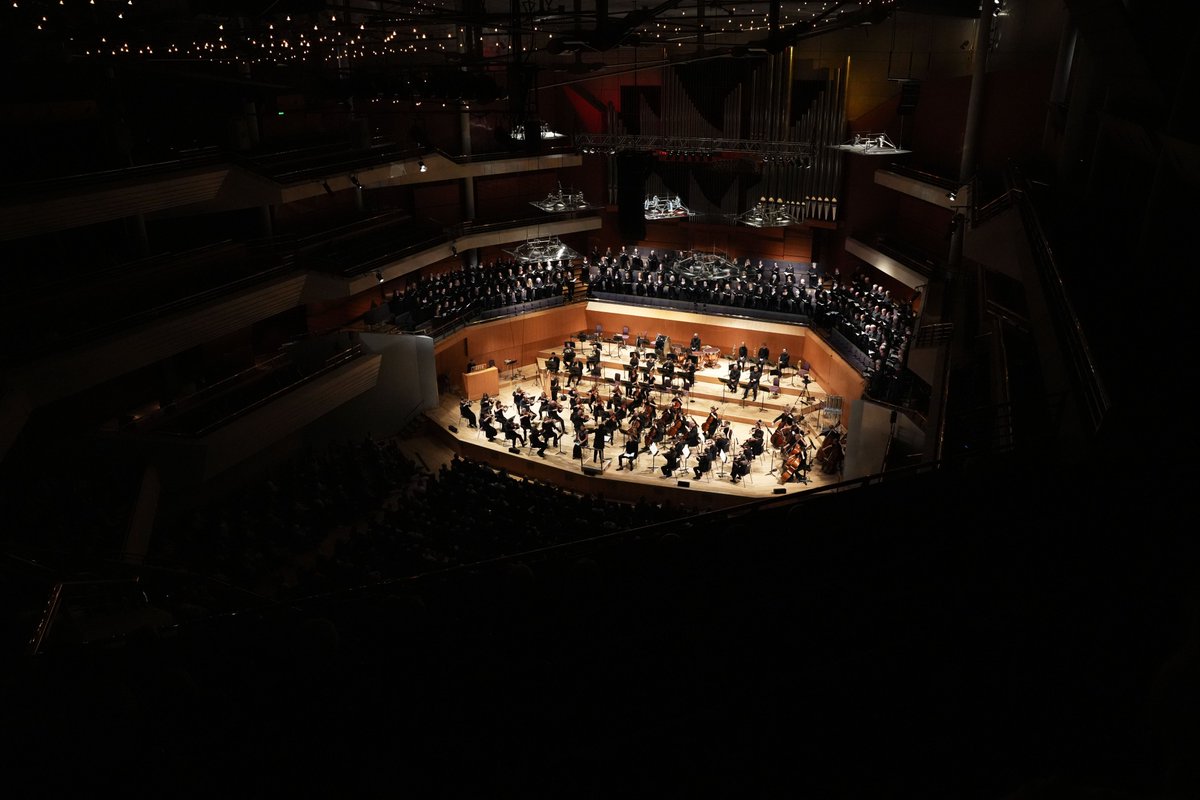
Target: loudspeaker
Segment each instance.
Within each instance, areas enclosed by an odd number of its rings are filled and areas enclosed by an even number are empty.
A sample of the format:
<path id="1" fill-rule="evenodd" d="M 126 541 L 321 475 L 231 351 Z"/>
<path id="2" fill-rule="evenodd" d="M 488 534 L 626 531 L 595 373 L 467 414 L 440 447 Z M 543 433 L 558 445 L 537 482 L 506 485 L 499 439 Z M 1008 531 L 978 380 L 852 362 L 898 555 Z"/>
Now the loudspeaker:
<path id="1" fill-rule="evenodd" d="M 773 489 L 773 494 L 786 494 L 786 488 L 782 487 L 778 487 Z"/>
<path id="2" fill-rule="evenodd" d="M 458 430 L 456 426 L 452 424 L 448 426 L 449 431 L 456 434 L 458 433 Z"/>
<path id="3" fill-rule="evenodd" d="M 510 453 L 516 454 L 520 455 L 521 451 L 519 448 L 515 447 L 509 447 L 508 449 Z"/>
<path id="4" fill-rule="evenodd" d="M 677 480 L 677 486 L 681 487 L 686 488 L 690 486 L 690 482 L 687 480 Z"/>
<path id="5" fill-rule="evenodd" d="M 598 476 L 602 475 L 603 470 L 599 468 L 585 465 L 581 467 L 583 474 L 591 476 Z"/>

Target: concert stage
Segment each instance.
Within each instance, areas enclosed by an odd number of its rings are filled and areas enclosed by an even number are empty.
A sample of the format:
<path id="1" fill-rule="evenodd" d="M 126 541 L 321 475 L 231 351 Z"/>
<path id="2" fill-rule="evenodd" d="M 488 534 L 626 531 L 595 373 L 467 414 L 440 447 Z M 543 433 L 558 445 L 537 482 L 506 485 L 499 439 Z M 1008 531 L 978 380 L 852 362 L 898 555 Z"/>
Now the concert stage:
<path id="1" fill-rule="evenodd" d="M 830 427 L 830 420 L 822 414 L 827 395 L 815 380 L 806 385 L 790 376 L 780 381 L 778 396 L 772 396 L 771 376 L 765 376 L 757 400 L 742 397 L 745 377 L 737 394 L 730 392 L 723 381 L 728 376 L 729 357 L 720 357 L 716 366 L 698 368 L 693 389 L 683 396 L 683 410 L 701 425 L 714 406 L 721 420 L 729 419 L 734 436 L 728 462 L 717 462 L 712 470 L 697 480 L 693 472 L 695 454 L 671 476 L 662 475 L 663 454 L 640 453 L 632 469 L 617 470 L 616 458 L 624 449 L 625 433 L 617 431 L 603 453 L 612 468 L 600 470 L 594 465 L 591 436 L 580 458 L 572 458 L 573 434 L 569 417 L 569 404 L 564 402 L 562 415 L 568 429 L 558 446 L 549 446 L 541 458 L 533 448 L 518 446 L 515 454 L 502 434 L 489 443 L 480 429 L 471 429 L 459 415 L 459 398 L 453 391 L 443 395 L 439 407 L 426 413 L 446 443 L 460 455 L 513 473 L 553 483 L 573 492 L 603 495 L 607 499 L 688 502 L 702 509 L 723 508 L 774 495 L 781 489 L 790 494 L 835 484 L 841 475 L 824 473 L 815 460 L 823 429 Z M 811 467 L 806 474 L 807 482 L 780 483 L 779 475 L 784 466 L 782 455 L 769 445 L 777 415 L 790 407 L 813 448 L 807 452 Z M 543 369 L 548 350 L 537 361 L 518 370 L 516 380 L 501 380 L 499 398 L 510 406 L 517 387 L 536 400 L 549 387 L 550 375 Z M 750 475 L 734 484 L 729 474 L 735 456 L 759 419 L 764 423 L 767 444 L 762 455 L 752 461 Z M 627 349 L 605 346 L 600 373 L 610 377 L 624 369 Z M 585 397 L 594 386 L 601 398 L 609 397 L 613 381 L 585 375 L 577 389 Z M 660 390 L 659 409 L 672 395 L 666 390 Z M 579 348 L 580 358 L 590 352 L 590 344 Z M 560 374 L 561 390 L 566 391 L 566 372 Z M 478 415 L 480 406 L 476 401 L 471 408 Z M 691 499 L 680 498 L 680 492 L 691 494 Z"/>

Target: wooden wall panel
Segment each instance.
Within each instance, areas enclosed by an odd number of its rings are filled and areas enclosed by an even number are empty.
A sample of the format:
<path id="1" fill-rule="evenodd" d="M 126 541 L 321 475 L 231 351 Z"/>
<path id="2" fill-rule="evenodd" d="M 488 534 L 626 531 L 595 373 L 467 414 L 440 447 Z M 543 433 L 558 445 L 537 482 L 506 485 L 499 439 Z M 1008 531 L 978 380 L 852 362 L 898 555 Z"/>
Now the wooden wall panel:
<path id="1" fill-rule="evenodd" d="M 435 346 L 437 373 L 446 376 L 452 381 L 465 370 L 468 358 L 474 359 L 478 365 L 486 365 L 489 359 L 494 359 L 503 379 L 504 361 L 514 357 L 522 366 L 535 364 L 537 355 L 543 348 L 560 347 L 566 333 L 577 333 L 586 328 L 585 306 L 581 303 L 521 315 L 514 318 L 499 320 L 472 325 L 448 337 Z"/>

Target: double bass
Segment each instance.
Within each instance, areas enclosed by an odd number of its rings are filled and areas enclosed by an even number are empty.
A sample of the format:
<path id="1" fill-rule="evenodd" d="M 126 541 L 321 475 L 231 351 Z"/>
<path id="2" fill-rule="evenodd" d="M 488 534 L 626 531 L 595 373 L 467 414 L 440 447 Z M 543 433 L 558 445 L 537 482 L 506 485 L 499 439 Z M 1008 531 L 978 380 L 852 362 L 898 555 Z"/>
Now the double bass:
<path id="1" fill-rule="evenodd" d="M 822 465 L 822 472 L 826 474 L 832 474 L 840 472 L 844 455 L 842 437 L 835 428 L 827 432 L 823 441 L 817 452 L 816 461 Z"/>

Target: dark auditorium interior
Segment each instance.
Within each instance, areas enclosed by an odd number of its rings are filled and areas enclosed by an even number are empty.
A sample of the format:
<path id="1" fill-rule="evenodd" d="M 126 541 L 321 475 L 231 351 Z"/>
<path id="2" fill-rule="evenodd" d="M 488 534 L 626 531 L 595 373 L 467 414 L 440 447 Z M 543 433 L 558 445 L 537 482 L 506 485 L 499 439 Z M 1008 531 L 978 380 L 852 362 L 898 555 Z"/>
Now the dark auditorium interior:
<path id="1" fill-rule="evenodd" d="M 1192 392 L 1186 352 L 1188 237 L 1200 178 L 1197 11 L 1143 0 L 648 0 L 433 0 L 411 4 L 371 0 L 15 0 L 0 7 L 0 41 L 9 76 L 1 93 L 0 261 L 4 275 L 0 388 L 0 526 L 3 530 L 3 747 L 10 797 L 107 788 L 178 795 L 395 792 L 406 796 L 771 796 L 1141 800 L 1200 797 L 1200 549 L 1184 523 L 1182 404 Z M 847 471 L 812 489 L 702 503 L 704 485 L 650 490 L 586 472 L 563 478 L 434 420 L 473 360 L 536 367 L 547 349 L 627 314 L 760 330 L 787 330 L 837 349 L 862 389 L 847 397 Z M 801 305 L 716 304 L 609 291 L 598 254 L 625 248 L 668 254 L 722 253 L 812 272 L 815 286 L 867 286 L 916 310 L 899 359 L 855 359 L 854 329 Z M 467 300 L 454 292 L 529 244 L 548 241 L 573 255 L 544 287 Z M 587 202 L 533 207 L 558 192 Z"/>

